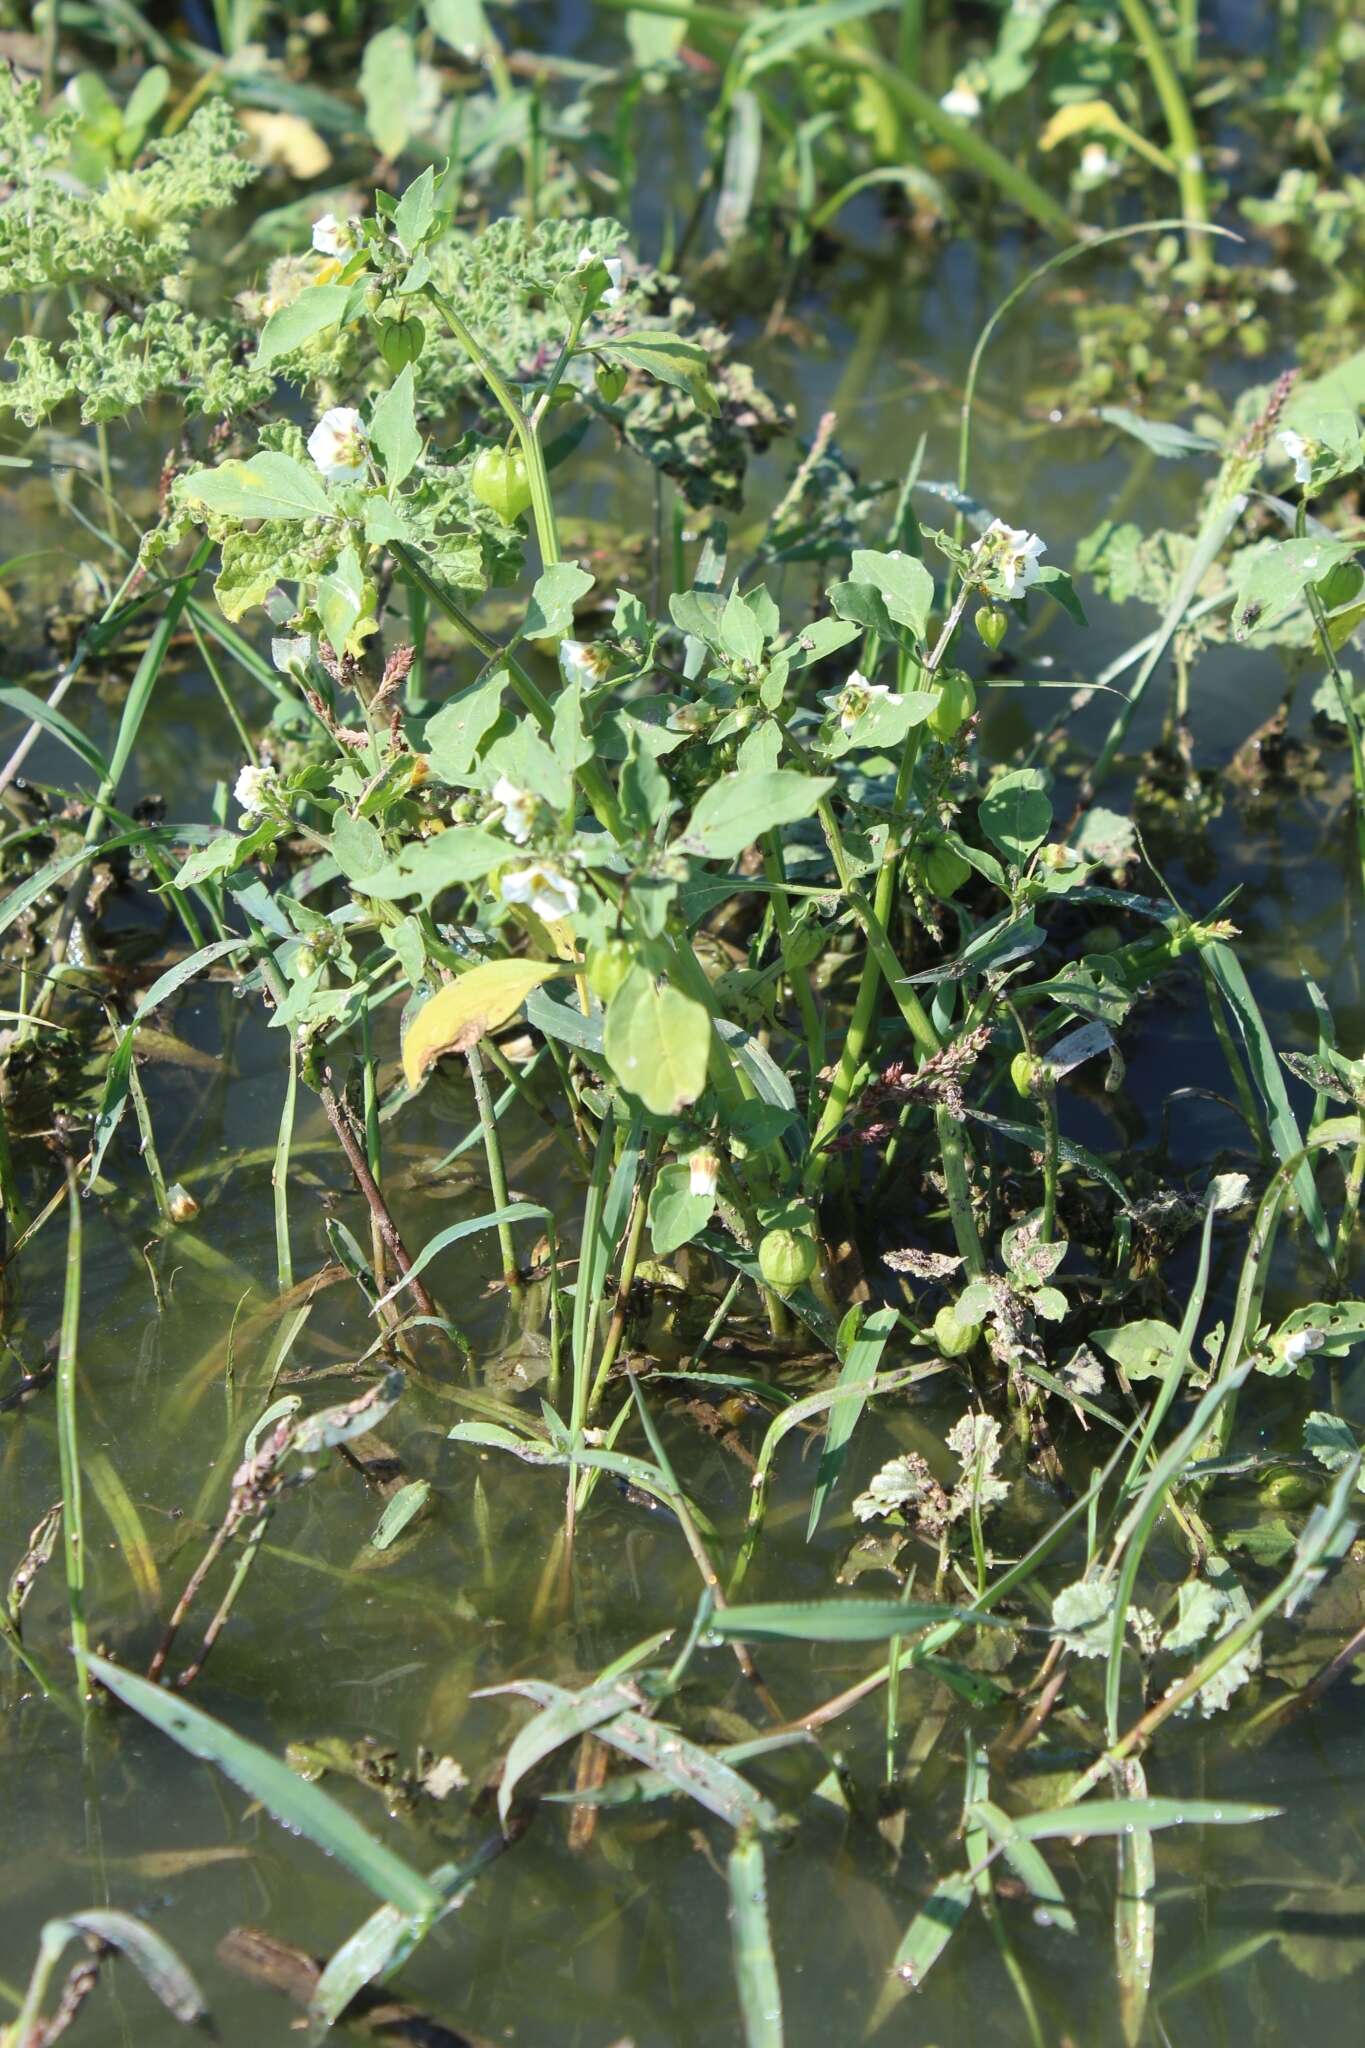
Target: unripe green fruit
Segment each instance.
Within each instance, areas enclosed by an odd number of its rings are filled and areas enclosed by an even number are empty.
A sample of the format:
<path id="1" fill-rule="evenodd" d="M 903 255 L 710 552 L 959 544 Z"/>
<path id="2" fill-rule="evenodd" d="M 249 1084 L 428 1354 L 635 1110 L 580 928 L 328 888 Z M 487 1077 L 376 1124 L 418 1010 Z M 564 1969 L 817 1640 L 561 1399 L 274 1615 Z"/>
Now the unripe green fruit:
<path id="1" fill-rule="evenodd" d="M 976 707 L 976 692 L 971 679 L 962 672 L 951 672 L 939 683 L 936 703 L 927 720 L 928 728 L 941 741 L 951 740 L 972 715 Z"/>
<path id="2" fill-rule="evenodd" d="M 785 1293 L 807 1281 L 814 1272 L 817 1262 L 817 1250 L 813 1239 L 804 1233 L 779 1228 L 768 1231 L 760 1242 L 758 1258 L 761 1276 L 768 1286 Z"/>
<path id="3" fill-rule="evenodd" d="M 1353 562 L 1339 562 L 1331 566 L 1314 587 L 1325 609 L 1330 611 L 1348 603 L 1359 594 L 1363 578 L 1361 568 Z"/>
<path id="4" fill-rule="evenodd" d="M 1306 1475 L 1290 1470 L 1280 1470 L 1269 1475 L 1258 1488 L 1258 1496 L 1262 1503 L 1276 1507 L 1297 1508 L 1305 1506 L 1316 1497 L 1318 1489 L 1313 1480 Z"/>
<path id="5" fill-rule="evenodd" d="M 595 368 L 594 379 L 598 393 L 606 404 L 615 405 L 624 391 L 628 380 L 628 372 L 619 365 L 599 362 Z"/>
<path id="6" fill-rule="evenodd" d="M 944 1357 L 953 1358 L 963 1355 L 977 1343 L 981 1335 L 981 1325 L 962 1321 L 953 1305 L 947 1303 L 936 1315 L 932 1332 L 936 1346 Z"/>
<path id="7" fill-rule="evenodd" d="M 1103 955 L 1112 954 L 1120 948 L 1123 942 L 1119 930 L 1113 924 L 1102 924 L 1094 927 L 1087 933 L 1085 943 L 1086 952 Z"/>
<path id="8" fill-rule="evenodd" d="M 974 613 L 974 623 L 978 636 L 986 647 L 993 652 L 1001 646 L 1007 630 L 1008 619 L 1004 610 L 994 606 L 983 606 Z"/>
<path id="9" fill-rule="evenodd" d="M 476 458 L 470 478 L 470 487 L 474 496 L 509 524 L 531 503 L 531 493 L 525 461 L 520 452 L 487 447 Z"/>
<path id="10" fill-rule="evenodd" d="M 969 877 L 972 871 L 969 864 L 946 842 L 940 840 L 931 845 L 925 857 L 925 877 L 934 895 L 941 900 L 950 899 Z"/>
<path id="11" fill-rule="evenodd" d="M 1042 1082 L 1043 1072 L 1042 1062 L 1034 1055 L 1022 1050 L 1012 1058 L 1010 1069 L 1011 1078 L 1016 1091 L 1021 1097 L 1028 1099 L 1037 1093 Z"/>
<path id="12" fill-rule="evenodd" d="M 415 318 L 385 319 L 378 323 L 378 339 L 380 351 L 387 366 L 394 375 L 400 374 L 402 370 L 420 357 L 425 339 L 425 330 L 422 322 Z"/>
<path id="13" fill-rule="evenodd" d="M 605 1005 L 620 987 L 633 966 L 635 957 L 634 948 L 622 939 L 612 939 L 590 953 L 586 967 L 586 979 L 593 994 Z"/>

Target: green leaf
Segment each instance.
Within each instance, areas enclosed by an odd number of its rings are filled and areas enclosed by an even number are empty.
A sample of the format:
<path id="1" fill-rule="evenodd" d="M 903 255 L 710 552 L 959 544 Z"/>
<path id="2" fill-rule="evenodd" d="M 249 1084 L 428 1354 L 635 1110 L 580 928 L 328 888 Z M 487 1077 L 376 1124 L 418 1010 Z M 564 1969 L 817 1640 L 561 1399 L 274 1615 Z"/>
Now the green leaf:
<path id="1" fill-rule="evenodd" d="M 1217 453 L 1217 444 L 1206 437 L 1172 423 L 1148 419 L 1124 407 L 1102 406 L 1097 409 L 1097 417 L 1136 439 L 1160 458 L 1179 458 L 1191 453 Z"/>
<path id="2" fill-rule="evenodd" d="M 666 1257 L 697 1236 L 709 1223 L 714 1207 L 714 1194 L 691 1193 L 691 1169 L 687 1162 L 676 1161 L 664 1166 L 657 1175 L 649 1199 L 648 1218 L 652 1247 L 657 1257 Z"/>
<path id="3" fill-rule="evenodd" d="M 422 452 L 423 442 L 415 424 L 414 367 L 409 363 L 373 407 L 369 430 L 370 441 L 379 454 L 389 488 L 394 489 L 405 480 L 415 466 Z"/>
<path id="4" fill-rule="evenodd" d="M 1154 1319 L 1140 1319 L 1123 1326 L 1096 1330 L 1092 1340 L 1123 1369 L 1129 1379 L 1165 1378 L 1176 1356 L 1180 1343 L 1179 1332 L 1166 1322 Z"/>
<path id="5" fill-rule="evenodd" d="M 427 904 L 449 887 L 475 882 L 515 857 L 515 849 L 507 842 L 471 826 L 456 826 L 431 838 L 411 843 L 377 872 L 366 878 L 364 894 L 391 900 L 417 895 Z"/>
<path id="6" fill-rule="evenodd" d="M 837 1385 L 840 1394 L 847 1395 L 830 1408 L 826 1439 L 813 1492 L 807 1530 L 807 1541 L 813 1537 L 829 1493 L 842 1467 L 846 1445 L 865 1406 L 887 1341 L 899 1319 L 897 1309 L 888 1307 L 877 1310 L 863 1322 L 860 1310 L 851 1311 L 851 1335 L 846 1344 L 840 1343 L 843 1362 Z"/>
<path id="7" fill-rule="evenodd" d="M 371 1548 L 382 1551 L 389 1548 L 421 1511 L 431 1496 L 432 1483 L 424 1478 L 405 1483 L 390 1498 L 370 1539 Z"/>
<path id="8" fill-rule="evenodd" d="M 332 507 L 318 472 L 277 451 L 262 450 L 248 461 L 230 460 L 211 469 L 203 468 L 191 472 L 183 485 L 185 497 L 210 511 L 241 519 L 305 520 L 328 515 Z"/>
<path id="9" fill-rule="evenodd" d="M 1252 1075 L 1266 1110 L 1270 1137 L 1282 1164 L 1302 1153 L 1304 1142 L 1288 1096 L 1281 1068 L 1262 1016 L 1237 955 L 1223 941 L 1213 941 L 1200 950 L 1226 1000 L 1243 1041 Z M 1293 1185 L 1305 1218 L 1321 1251 L 1330 1252 L 1330 1232 L 1314 1180 L 1312 1162 L 1304 1158 L 1295 1171 Z"/>
<path id="10" fill-rule="evenodd" d="M 330 839 L 332 853 L 342 873 L 352 882 L 362 886 L 366 877 L 376 874 L 385 865 L 386 855 L 382 835 L 369 820 L 353 818 L 343 805 L 334 814 Z"/>
<path id="11" fill-rule="evenodd" d="M 485 681 L 463 691 L 443 705 L 427 724 L 424 741 L 438 777 L 453 786 L 462 786 L 468 778 L 483 738 L 498 721 L 508 671 L 500 668 Z"/>
<path id="12" fill-rule="evenodd" d="M 391 160 L 401 155 L 414 133 L 414 118 L 422 104 L 414 40 L 403 27 L 394 25 L 371 36 L 366 44 L 358 82 L 365 107 L 367 127 L 372 141 L 383 156 Z"/>
<path id="13" fill-rule="evenodd" d="M 349 285 L 323 284 L 306 287 L 297 298 L 273 312 L 266 321 L 259 339 L 256 358 L 258 367 L 265 368 L 282 356 L 289 355 L 320 333 L 339 324 L 345 316 L 352 293 Z"/>
<path id="14" fill-rule="evenodd" d="M 693 810 L 684 841 L 708 859 L 734 859 L 765 832 L 810 815 L 834 785 L 833 778 L 811 777 L 790 770 L 734 772 L 721 776 L 705 792 Z"/>
<path id="15" fill-rule="evenodd" d="M 893 621 L 908 628 L 915 639 L 922 643 L 926 637 L 929 617 L 934 602 L 934 581 L 925 564 L 915 557 L 896 550 L 888 553 L 869 550 L 854 550 L 851 561 L 852 583 L 872 586 L 880 594 L 887 613 Z"/>
<path id="16" fill-rule="evenodd" d="M 92 1653 L 88 1660 L 90 1671 L 109 1692 L 194 1756 L 215 1765 L 292 1832 L 303 1836 L 399 1911 L 418 1918 L 432 1917 L 442 1908 L 441 1894 L 419 1873 L 384 1845 L 344 1808 L 317 1786 L 299 1777 L 287 1764 L 176 1695 Z"/>
<path id="17" fill-rule="evenodd" d="M 393 232 L 406 252 L 412 255 L 426 238 L 435 219 L 436 209 L 435 167 L 429 166 L 407 188 L 398 203 L 393 218 Z"/>
<path id="18" fill-rule="evenodd" d="M 540 1205 L 523 1201 L 516 1201 L 483 1216 L 467 1219 L 448 1227 L 429 1239 L 403 1275 L 375 1305 L 376 1312 L 402 1292 L 438 1254 L 452 1244 L 502 1224 L 526 1220 L 552 1221 L 552 1212 Z"/>
<path id="19" fill-rule="evenodd" d="M 55 1957 L 73 1940 L 83 1938 L 116 1949 L 132 1962 L 155 1995 L 176 2019 L 189 2026 L 201 2025 L 208 2017 L 208 2008 L 194 1978 L 165 1939 L 128 1913 L 99 1908 L 77 1911 L 46 1922 L 42 1930 L 41 1946 Z M 39 2038 L 26 2033 L 25 2039 Z"/>
<path id="20" fill-rule="evenodd" d="M 1243 640 L 1252 631 L 1264 631 L 1281 621 L 1300 601 L 1307 586 L 1320 580 L 1334 564 L 1351 559 L 1358 550 L 1357 542 L 1304 537 L 1262 544 L 1245 550 L 1233 558 L 1229 576 L 1240 592 L 1233 616 L 1233 637 Z"/>
<path id="21" fill-rule="evenodd" d="M 703 414 L 718 415 L 719 405 L 710 382 L 708 354 L 700 345 L 673 334 L 642 332 L 593 343 L 595 353 L 641 371 L 662 383 L 683 390 Z"/>
<path id="22" fill-rule="evenodd" d="M 783 2048 L 784 2034 L 781 1994 L 770 1930 L 764 1854 L 761 1842 L 755 1833 L 741 1833 L 729 1856 L 727 1869 L 734 1968 L 746 2048 Z"/>
<path id="23" fill-rule="evenodd" d="M 603 1039 L 604 1053 L 620 1083 L 655 1114 L 671 1116 L 698 1098 L 705 1087 L 711 1039 L 711 1021 L 704 1006 L 666 984 L 660 985 L 648 970 L 636 964 L 613 996 L 607 1008 Z"/>
<path id="24" fill-rule="evenodd" d="M 925 1904 L 912 1920 L 893 1958 L 892 1971 L 898 1990 L 919 1988 L 928 1972 L 943 1953 L 970 1906 L 974 1895 L 972 1881 L 965 1873 L 957 1873 L 939 1881 Z"/>
<path id="25" fill-rule="evenodd" d="M 108 774 L 108 765 L 96 746 L 63 714 L 26 689 L 16 686 L 0 688 L 0 704 L 40 726 L 60 741 L 85 764 L 101 782 Z"/>
<path id="26" fill-rule="evenodd" d="M 978 806 L 978 818 L 984 832 L 1014 866 L 1021 866 L 1046 836 L 1052 821 L 1052 806 L 1046 792 L 1046 776 L 1038 769 L 1021 769 L 998 778 Z"/>
<path id="27" fill-rule="evenodd" d="M 640 1706 L 641 1696 L 637 1685 L 619 1678 L 557 1699 L 534 1716 L 518 1733 L 505 1757 L 498 1789 L 498 1815 L 505 1829 L 516 1787 L 523 1777 L 554 1750 L 614 1718 L 618 1713 Z"/>
<path id="28" fill-rule="evenodd" d="M 910 1634 L 940 1622 L 957 1622 L 983 1626 L 1003 1626 L 1001 1619 L 987 1613 L 935 1603 L 853 1598 L 730 1606 L 713 1614 L 708 1632 L 728 1640 L 789 1640 L 844 1643 L 884 1641 L 893 1636 Z"/>
<path id="29" fill-rule="evenodd" d="M 1013 1817 L 1010 1822 L 1011 1835 L 1022 1840 L 1058 1839 L 1079 1840 L 1121 1835 L 1135 1828 L 1155 1830 L 1185 1825 L 1245 1825 L 1279 1817 L 1283 1808 L 1227 1801 L 1110 1798 L 1086 1800 L 1073 1806 Z"/>
<path id="30" fill-rule="evenodd" d="M 549 638 L 558 639 L 570 631 L 574 621 L 574 604 L 591 590 L 594 577 L 574 562 L 560 562 L 545 570 L 537 580 L 522 630 L 523 636 L 530 639 Z"/>

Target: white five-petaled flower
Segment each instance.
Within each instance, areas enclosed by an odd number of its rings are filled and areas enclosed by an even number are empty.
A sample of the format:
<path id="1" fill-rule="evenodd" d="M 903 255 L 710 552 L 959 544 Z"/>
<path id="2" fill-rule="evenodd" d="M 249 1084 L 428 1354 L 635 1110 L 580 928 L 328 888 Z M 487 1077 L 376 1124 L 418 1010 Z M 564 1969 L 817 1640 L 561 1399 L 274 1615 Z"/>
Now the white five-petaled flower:
<path id="1" fill-rule="evenodd" d="M 1295 480 L 1303 485 L 1311 482 L 1312 466 L 1311 444 L 1294 429 L 1281 428 L 1277 437 L 1293 465 Z"/>
<path id="2" fill-rule="evenodd" d="M 524 844 L 530 836 L 536 807 L 536 799 L 532 794 L 520 789 L 505 776 L 500 776 L 493 787 L 492 795 L 495 802 L 503 806 L 503 826 L 517 844 Z"/>
<path id="3" fill-rule="evenodd" d="M 324 476 L 330 481 L 347 482 L 363 478 L 366 472 L 367 440 L 359 412 L 350 407 L 334 407 L 324 413 L 307 441 L 308 452 Z"/>
<path id="4" fill-rule="evenodd" d="M 976 118 L 981 112 L 981 101 L 979 95 L 971 86 L 959 81 L 942 96 L 940 102 L 942 109 L 957 118 L 970 121 Z"/>
<path id="5" fill-rule="evenodd" d="M 844 733 L 849 733 L 874 703 L 897 706 L 902 702 L 901 696 L 886 685 L 873 682 L 856 669 L 849 676 L 842 690 L 836 698 L 840 727 Z"/>
<path id="6" fill-rule="evenodd" d="M 997 518 L 991 523 L 978 545 L 978 555 L 984 565 L 997 571 L 1005 593 L 1010 598 L 1020 595 L 1037 582 L 1040 572 L 1040 558 L 1047 548 L 1039 536 L 1024 529 L 1013 529 Z"/>
<path id="7" fill-rule="evenodd" d="M 341 257 L 350 253 L 355 245 L 355 236 L 349 222 L 339 221 L 330 211 L 315 222 L 312 229 L 312 248 L 319 253 L 333 257 Z"/>
<path id="8" fill-rule="evenodd" d="M 1115 175 L 1119 167 L 1116 159 L 1112 158 L 1103 142 L 1091 142 L 1083 147 L 1080 158 L 1080 173 L 1087 179 L 1097 182 Z"/>
<path id="9" fill-rule="evenodd" d="M 560 665 L 566 679 L 587 687 L 603 679 L 608 672 L 609 664 L 607 657 L 592 644 L 565 638 L 560 644 L 558 652 Z"/>
<path id="10" fill-rule="evenodd" d="M 691 1154 L 689 1161 L 689 1194 L 711 1199 L 716 1194 L 719 1162 L 715 1152 L 706 1147 Z"/>
<path id="11" fill-rule="evenodd" d="M 504 903 L 524 905 L 543 921 L 552 922 L 571 916 L 578 909 L 579 891 L 576 884 L 552 867 L 537 864 L 504 873 L 499 886 L 499 894 Z"/>
<path id="12" fill-rule="evenodd" d="M 250 764 L 242 768 L 234 786 L 234 798 L 242 808 L 244 817 L 248 818 L 263 810 L 266 798 L 275 781 L 274 771 L 266 767 Z"/>

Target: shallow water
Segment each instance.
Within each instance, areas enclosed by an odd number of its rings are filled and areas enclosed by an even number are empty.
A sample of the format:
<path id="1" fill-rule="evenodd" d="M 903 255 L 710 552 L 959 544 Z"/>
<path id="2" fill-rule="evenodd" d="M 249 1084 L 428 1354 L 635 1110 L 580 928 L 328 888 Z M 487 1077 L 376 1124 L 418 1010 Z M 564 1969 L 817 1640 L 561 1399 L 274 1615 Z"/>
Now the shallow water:
<path id="1" fill-rule="evenodd" d="M 200 1705 L 271 1749 L 324 1736 L 455 1757 L 471 1790 L 388 1820 L 378 1793 L 325 1782 L 420 1868 L 469 1852 L 497 1823 L 470 1799 L 519 1723 L 514 1706 L 470 1693 L 520 1674 L 574 1684 L 659 1628 L 688 1626 L 696 1576 L 673 1520 L 603 1487 L 581 1528 L 571 1578 L 547 1570 L 563 1507 L 551 1474 L 445 1442 L 464 1386 L 535 1390 L 536 1352 L 507 1324 L 492 1239 L 479 1236 L 433 1267 L 437 1299 L 472 1340 L 474 1364 L 428 1340 L 424 1370 L 380 1435 L 435 1491 L 425 1515 L 389 1553 L 369 1547 L 383 1499 L 340 1458 L 280 1507 L 235 1616 L 193 1694 Z M 80 1364 L 94 1642 L 141 1668 L 217 1514 L 278 1332 L 269 1162 L 284 1093 L 280 1035 L 223 987 L 196 984 L 177 1002 L 173 1030 L 215 1063 L 143 1067 L 166 1175 L 191 1187 L 204 1210 L 159 1258 L 160 1308 L 143 1257 L 156 1221 L 128 1119 L 105 1168 L 118 1196 L 87 1203 Z M 287 2040 L 293 2012 L 220 1968 L 213 1949 L 227 1928 L 250 1923 L 325 1955 L 370 1909 L 354 1881 L 131 1715 L 95 1715 L 83 1736 L 10 1669 L 0 1672 L 7 1833 L 0 1978 L 21 1985 L 45 1918 L 96 1901 L 138 1912 L 170 1939 L 201 1979 L 225 2042 Z M 719 1824 L 669 1804 L 602 1814 L 590 1847 L 571 1848 L 564 1809 L 546 1805 L 402 1974 L 402 1997 L 472 2034 L 529 2048 L 667 2048 L 738 2042 Z M 1259 1746 L 1232 1748 L 1228 1721 L 1166 1729 L 1147 1765 L 1153 1792 L 1277 1803 L 1285 1816 L 1264 1829 L 1182 1830 L 1157 1839 L 1159 1931 L 1151 2038 L 1197 2048 L 1269 2043 L 1352 2024 L 1365 1945 L 1365 1738 L 1349 1677 L 1310 1714 Z M 875 1825 L 884 1728 L 879 1703 L 829 1731 L 864 1802 L 856 1814 L 809 1792 L 824 1767 L 797 1749 L 752 1770 L 801 1820 L 768 1869 L 790 2048 L 861 2039 L 901 1932 L 953 1855 L 968 1716 L 931 1675 L 901 1687 L 904 1832 Z M 1218 815 L 1154 827 L 1150 844 L 1183 904 L 1208 911 L 1235 887 L 1242 956 L 1279 1046 L 1310 1050 L 1316 1037 L 1303 971 L 1322 984 L 1348 1050 L 1364 1025 L 1344 749 L 1327 748 L 1317 778 L 1251 794 L 1221 773 L 1285 688 L 1280 658 L 1226 649 L 1200 658 L 1191 691 L 1199 764 L 1220 771 Z M 929 253 L 902 247 L 870 206 L 844 222 L 853 244 L 792 306 L 803 333 L 755 343 L 760 373 L 797 404 L 803 429 L 834 406 L 841 443 L 866 474 L 898 478 L 922 433 L 927 477 L 952 473 L 958 379 L 981 321 L 1037 250 L 1007 237 L 983 260 L 966 240 Z M 1016 311 L 988 361 L 972 488 L 996 513 L 1043 531 L 1059 563 L 1121 493 L 1138 524 L 1187 525 L 1197 508 L 1197 478 L 1095 428 L 1056 429 L 1046 411 L 1067 364 L 1067 310 L 1038 301 Z M 1113 1844 L 1055 1853 L 1079 1935 L 1037 1924 L 1026 1897 L 1002 1905 L 1048 2041 L 1115 2044 Z M 861 1423 L 840 1495 L 814 1543 L 803 1540 L 810 1467 L 784 1450 L 748 1598 L 825 1594 L 855 1534 L 846 1501 L 911 1431 L 938 1438 L 962 1404 L 931 1389 L 914 1408 L 888 1403 Z M 1172 1087 L 1226 1092 L 1226 1072 L 1194 979 L 1127 1028 L 1128 1082 L 1116 1106 L 1074 1101 L 1065 1129 L 1098 1148 L 1150 1142 Z M 970 1915 L 921 1992 L 901 2004 L 878 2038 L 918 2045 L 1026 2040 L 1022 2016 L 988 1924 Z M 201 817 L 233 742 L 209 680 L 190 667 L 161 689 L 143 730 L 130 794 L 165 791 L 177 816 Z M 387 1186 L 409 1244 L 489 1204 L 472 1151 L 435 1188 L 413 1184 L 470 1129 L 469 1102 L 431 1090 L 385 1132 Z M 329 1209 L 363 1238 L 366 1223 L 314 1100 L 301 1089 L 291 1177 L 294 1268 L 302 1278 L 325 1264 Z M 50 1396 L 0 1419 L 5 1569 L 58 1489 Z M 320 1292 L 287 1363 L 311 1400 L 341 1399 L 374 1329 L 358 1289 L 345 1282 Z M 748 1497 L 748 1471 L 658 1396 L 666 1441 L 731 1555 Z M 1046 679 L 1090 676 L 1150 627 L 1151 614 L 1088 601 L 1093 632 L 1053 619 L 1038 644 Z M 802 1712 L 872 1668 L 874 1652 L 773 1646 L 759 1661 L 785 1714 Z M 12 1275 L 11 1315 L 33 1357 L 58 1326 L 64 1245 L 60 1220 L 42 1233 Z M 689 1681 L 689 1727 L 722 1738 L 763 1715 L 725 1650 L 701 1652 Z M 179 2035 L 128 1972 L 112 1972 L 82 2023 L 87 2038 L 159 2047 Z M 1201 1093 L 1171 1118 L 1169 1176 L 1202 1188 L 1213 1158 L 1242 1142 L 1236 1116 Z M 579 1201 L 539 1123 L 514 1112 L 507 1123 L 512 1187 L 574 1219 Z M 1262 1381 L 1243 1405 L 1239 1445 L 1272 1446 L 1324 1392 Z M 989 700 L 985 745 L 1005 754 L 1061 707 L 1061 695 L 1029 689 Z M 571 515 L 620 516 L 621 472 L 604 442 L 580 453 Z M 66 1614 L 58 1560 L 43 1575 L 25 1613 L 26 1638 L 59 1664 Z M 1358 1626 L 1365 1585 L 1351 1564 L 1335 1580 L 1313 1644 L 1319 1663 Z M 0 511 L 7 550 L 42 545 L 41 486 L 27 483 Z M 1007 1537 L 1024 1544 L 1057 1510 L 1042 1488 L 1025 1481 Z M 83 684 L 66 708 L 99 738 L 109 709 Z M 142 1584 L 133 1581 L 110 1517 L 142 1532 Z M 1101 705 L 1075 723 L 1078 754 L 1092 754 L 1110 715 Z M 1241 1245 L 1226 1244 L 1209 1320 L 1224 1310 Z M 1085 1472 L 1094 1448 L 1074 1429 L 1058 1432 L 1073 1474 Z M 758 465 L 756 499 L 780 491 L 784 452 Z M 1156 686 L 1133 739 L 1154 738 L 1163 708 Z M 224 1346 L 243 1296 L 234 1349 L 235 1389 L 224 1394 Z M 44 743 L 29 766 L 59 781 L 67 764 Z M 1015 1768 L 1068 1764 L 1062 1737 Z M 973 1717 L 979 1741 L 1006 1726 L 1004 1713 Z M 1237 1966 L 1180 1988 L 1234 1949 Z M 1255 1516 L 1252 1485 L 1223 1511 Z M 1360 1415 L 1360 1389 L 1348 1374 L 1343 1412 Z M 154 419 L 145 434 L 151 472 L 162 448 Z M 1308 686 L 1293 721 L 1310 744 Z M 1266 382 L 1281 356 L 1238 374 Z M 1280 1284 L 1304 1287 L 1286 1254 Z M 39 571 L 16 591 L 36 605 Z M 1179 1297 L 1189 1250 L 1168 1277 Z"/>

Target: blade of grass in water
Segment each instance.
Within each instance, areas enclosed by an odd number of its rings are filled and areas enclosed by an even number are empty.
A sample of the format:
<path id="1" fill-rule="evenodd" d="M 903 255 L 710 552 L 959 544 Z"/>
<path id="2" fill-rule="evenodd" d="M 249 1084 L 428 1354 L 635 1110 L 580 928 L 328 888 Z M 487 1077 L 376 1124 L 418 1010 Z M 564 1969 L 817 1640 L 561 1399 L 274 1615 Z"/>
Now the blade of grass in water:
<path id="1" fill-rule="evenodd" d="M 108 1691 L 197 1758 L 214 1765 L 264 1807 L 282 1825 L 305 1838 L 340 1863 L 375 1894 L 411 1917 L 424 1919 L 440 1911 L 442 1896 L 429 1880 L 393 1852 L 320 1787 L 298 1776 L 288 1765 L 196 1707 L 97 1655 L 88 1658 L 89 1670 Z"/>
<path id="2" fill-rule="evenodd" d="M 784 2034 L 781 1991 L 773 1949 L 769 1918 L 764 1850 L 756 1833 L 742 1831 L 731 1850 L 727 1868 L 734 1967 L 746 2048 L 783 2048 Z"/>
<path id="3" fill-rule="evenodd" d="M 86 1612 L 85 1536 L 77 1416 L 77 1372 L 83 1256 L 83 1225 L 81 1201 L 74 1165 L 67 1163 L 68 1235 L 56 1381 L 56 1409 L 63 1512 L 62 1519 L 63 1554 L 72 1643 L 81 1692 L 88 1690 L 88 1628 Z"/>

